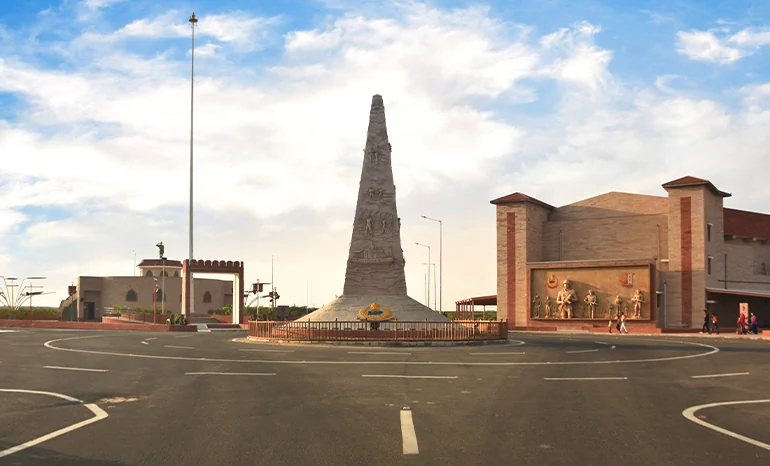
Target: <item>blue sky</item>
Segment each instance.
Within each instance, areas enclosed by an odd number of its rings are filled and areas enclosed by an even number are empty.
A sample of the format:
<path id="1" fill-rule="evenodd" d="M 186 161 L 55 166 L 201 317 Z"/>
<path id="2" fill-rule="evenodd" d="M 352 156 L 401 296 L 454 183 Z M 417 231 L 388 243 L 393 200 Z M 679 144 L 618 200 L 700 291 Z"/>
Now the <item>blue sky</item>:
<path id="1" fill-rule="evenodd" d="M 68 284 L 79 275 L 122 275 L 133 260 L 132 249 L 142 256 L 154 256 L 154 244 L 163 239 L 170 257 L 182 259 L 186 251 L 187 167 L 189 152 L 189 14 L 194 10 L 200 20 L 196 35 L 196 249 L 201 256 L 246 261 L 248 280 L 265 277 L 273 254 L 285 299 L 304 305 L 306 285 L 312 281 L 316 306 L 340 293 L 371 94 L 384 95 L 391 139 L 406 257 L 424 253 L 412 243 L 438 243 L 437 231 L 419 218 L 424 214 L 445 219 L 445 307 L 457 298 L 495 293 L 494 211 L 487 201 L 518 190 L 558 206 L 612 190 L 665 196 L 660 184 L 687 174 L 710 179 L 721 189 L 735 193 L 726 206 L 766 212 L 770 196 L 765 187 L 770 133 L 770 3 L 742 1 L 649 1 L 359 2 L 344 0 L 244 1 L 18 0 L 0 10 L 0 274 L 48 275 L 52 304 L 62 298 Z M 407 280 L 412 296 L 423 296 L 422 257 L 407 260 Z"/>

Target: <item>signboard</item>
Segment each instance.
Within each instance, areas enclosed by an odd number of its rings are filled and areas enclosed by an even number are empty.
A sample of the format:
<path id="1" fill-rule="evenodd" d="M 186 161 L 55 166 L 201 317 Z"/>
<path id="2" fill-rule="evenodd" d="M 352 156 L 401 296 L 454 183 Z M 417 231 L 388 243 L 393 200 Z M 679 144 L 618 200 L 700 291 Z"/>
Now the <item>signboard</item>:
<path id="1" fill-rule="evenodd" d="M 749 311 L 749 307 L 748 303 L 740 303 L 740 314 L 743 314 L 747 320 L 748 323 Z"/>

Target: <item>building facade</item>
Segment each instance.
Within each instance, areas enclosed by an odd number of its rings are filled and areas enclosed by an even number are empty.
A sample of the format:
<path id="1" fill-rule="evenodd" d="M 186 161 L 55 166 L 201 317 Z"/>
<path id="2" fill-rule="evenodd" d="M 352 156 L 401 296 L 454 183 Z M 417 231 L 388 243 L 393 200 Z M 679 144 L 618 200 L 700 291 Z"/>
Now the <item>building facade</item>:
<path id="1" fill-rule="evenodd" d="M 118 306 L 152 308 L 156 301 L 158 313 L 165 308 L 176 314 L 182 313 L 182 262 L 173 260 L 162 261 L 158 259 L 145 259 L 138 264 L 139 276 L 117 276 L 113 277 L 79 276 L 72 296 L 62 302 L 60 309 L 76 303 L 77 313 L 71 317 L 79 321 L 100 321 L 105 310 Z M 194 297 L 195 314 L 207 314 L 209 310 L 216 310 L 233 303 L 233 280 L 195 278 Z M 154 292 L 157 282 L 158 291 L 154 302 Z"/>
<path id="2" fill-rule="evenodd" d="M 636 326 L 685 328 L 702 327 L 704 310 L 716 313 L 724 328 L 733 328 L 741 303 L 748 303 L 750 312 L 756 313 L 762 326 L 770 325 L 770 215 L 726 208 L 722 201 L 731 195 L 718 189 L 708 180 L 687 176 L 662 185 L 668 196 L 655 196 L 611 192 L 557 208 L 519 192 L 490 201 L 496 206 L 497 250 L 497 306 L 499 318 L 506 318 L 512 326 L 580 327 L 606 325 L 610 317 L 622 313 Z"/>

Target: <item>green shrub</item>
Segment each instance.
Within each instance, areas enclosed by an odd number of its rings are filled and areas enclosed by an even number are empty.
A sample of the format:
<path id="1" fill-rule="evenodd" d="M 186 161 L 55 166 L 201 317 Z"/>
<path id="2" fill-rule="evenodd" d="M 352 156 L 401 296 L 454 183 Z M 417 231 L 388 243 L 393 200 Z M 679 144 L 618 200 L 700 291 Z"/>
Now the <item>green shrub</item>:
<path id="1" fill-rule="evenodd" d="M 31 312 L 29 309 L 12 310 L 7 308 L 0 309 L 0 319 L 27 320 L 58 320 L 59 316 L 58 309 L 46 308 L 33 308 Z"/>

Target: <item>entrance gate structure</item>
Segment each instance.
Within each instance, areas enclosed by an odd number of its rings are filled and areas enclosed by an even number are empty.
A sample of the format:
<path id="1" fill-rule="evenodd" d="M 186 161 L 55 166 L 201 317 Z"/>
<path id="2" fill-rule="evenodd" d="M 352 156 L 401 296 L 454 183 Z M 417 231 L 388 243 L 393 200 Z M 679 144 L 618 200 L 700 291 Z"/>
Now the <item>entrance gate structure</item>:
<path id="1" fill-rule="evenodd" d="M 191 306 L 193 298 L 190 292 L 194 290 L 191 283 L 194 273 L 219 274 L 233 274 L 233 295 L 232 310 L 233 324 L 240 324 L 244 322 L 243 314 L 244 310 L 244 267 L 243 262 L 237 261 L 227 261 L 193 260 L 185 259 L 183 262 L 183 283 L 182 290 L 183 312 L 189 323 L 191 311 Z"/>

